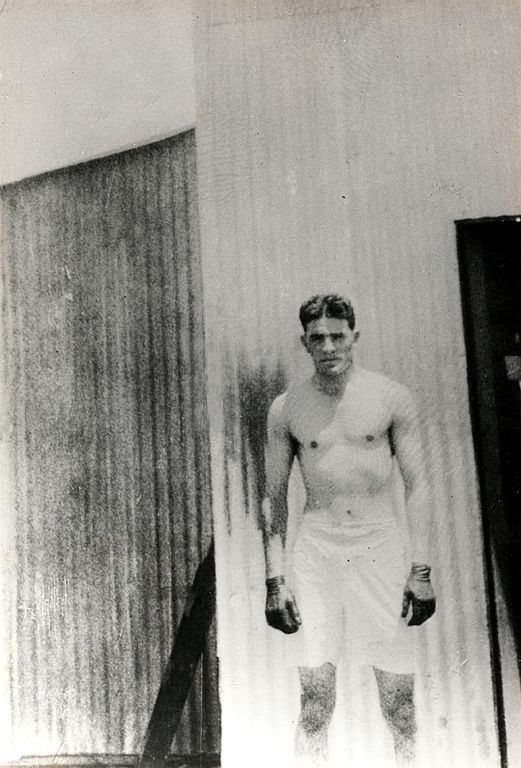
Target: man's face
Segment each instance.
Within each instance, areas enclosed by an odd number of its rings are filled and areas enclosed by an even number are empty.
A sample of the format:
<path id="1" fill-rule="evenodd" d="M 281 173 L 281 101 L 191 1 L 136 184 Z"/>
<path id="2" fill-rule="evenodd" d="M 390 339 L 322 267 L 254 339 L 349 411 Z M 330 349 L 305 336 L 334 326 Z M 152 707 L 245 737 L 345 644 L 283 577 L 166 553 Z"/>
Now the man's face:
<path id="1" fill-rule="evenodd" d="M 302 338 L 302 342 L 312 358 L 317 373 L 328 376 L 334 377 L 343 373 L 351 366 L 353 358 L 353 347 L 358 339 L 359 333 L 350 329 L 347 320 L 334 318 L 323 317 L 312 321 L 307 325 L 306 331 Z"/>

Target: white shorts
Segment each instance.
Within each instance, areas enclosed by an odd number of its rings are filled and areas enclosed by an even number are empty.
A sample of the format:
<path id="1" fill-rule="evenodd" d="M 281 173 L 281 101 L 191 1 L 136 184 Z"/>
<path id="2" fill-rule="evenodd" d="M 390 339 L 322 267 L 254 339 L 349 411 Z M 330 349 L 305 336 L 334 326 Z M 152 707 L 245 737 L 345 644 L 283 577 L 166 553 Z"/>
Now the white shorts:
<path id="1" fill-rule="evenodd" d="M 290 582 L 302 619 L 302 624 L 296 634 L 287 636 L 288 664 L 315 667 L 329 661 L 337 665 L 341 659 L 360 665 L 369 664 L 383 670 L 398 673 L 414 673 L 414 631 L 401 616 L 403 592 L 410 566 L 406 560 L 402 533 L 393 519 L 382 523 L 361 523 L 352 521 L 347 512 L 319 511 L 305 512 L 298 531 L 293 552 Z"/>

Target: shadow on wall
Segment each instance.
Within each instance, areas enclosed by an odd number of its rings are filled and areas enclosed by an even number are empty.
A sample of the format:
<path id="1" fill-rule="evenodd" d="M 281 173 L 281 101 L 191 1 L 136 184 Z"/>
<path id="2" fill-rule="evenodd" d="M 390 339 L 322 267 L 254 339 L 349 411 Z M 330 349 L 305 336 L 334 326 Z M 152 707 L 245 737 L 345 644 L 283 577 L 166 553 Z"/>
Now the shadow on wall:
<path id="1" fill-rule="evenodd" d="M 258 528 L 261 529 L 261 504 L 265 489 L 265 457 L 266 429 L 268 413 L 271 404 L 276 397 L 286 390 L 287 384 L 286 373 L 279 361 L 272 369 L 265 361 L 253 366 L 243 351 L 236 356 L 228 349 L 225 354 L 225 372 L 226 380 L 223 406 L 224 418 L 225 454 L 223 458 L 225 465 L 225 495 L 228 533 L 231 533 L 230 503 L 230 487 L 229 462 L 238 463 L 240 467 L 242 492 L 246 514 L 254 512 Z"/>

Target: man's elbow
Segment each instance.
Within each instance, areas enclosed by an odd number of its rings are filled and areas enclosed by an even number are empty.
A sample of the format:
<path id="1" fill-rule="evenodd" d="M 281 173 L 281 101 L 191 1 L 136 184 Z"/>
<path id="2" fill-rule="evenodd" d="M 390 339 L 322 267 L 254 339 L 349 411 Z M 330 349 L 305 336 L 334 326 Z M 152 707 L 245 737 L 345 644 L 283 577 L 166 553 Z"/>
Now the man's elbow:
<path id="1" fill-rule="evenodd" d="M 404 492 L 406 502 L 414 505 L 422 507 L 426 505 L 430 495 L 429 492 L 429 486 L 421 476 L 411 475 L 413 476 L 403 477 Z"/>
<path id="2" fill-rule="evenodd" d="M 410 473 L 406 473 L 402 469 L 401 474 L 404 489 L 406 496 L 410 495 L 413 490 L 414 486 L 414 477 Z"/>
<path id="3" fill-rule="evenodd" d="M 407 498 L 421 492 L 421 489 L 423 484 L 420 477 L 413 473 L 402 473 L 403 482 L 405 493 Z"/>

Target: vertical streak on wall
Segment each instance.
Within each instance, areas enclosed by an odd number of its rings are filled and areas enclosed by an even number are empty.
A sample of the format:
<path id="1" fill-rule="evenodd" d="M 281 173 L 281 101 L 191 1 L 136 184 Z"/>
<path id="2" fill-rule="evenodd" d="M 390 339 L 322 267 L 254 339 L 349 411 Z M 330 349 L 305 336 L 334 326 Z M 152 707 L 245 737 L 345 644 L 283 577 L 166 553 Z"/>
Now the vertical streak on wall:
<path id="1" fill-rule="evenodd" d="M 209 545 L 211 531 L 209 459 L 194 132 L 157 144 L 2 189 L 5 350 L 11 448 L 15 473 L 14 506 L 17 541 L 17 585 L 13 584 L 12 684 L 14 721 L 12 755 L 90 752 L 131 752 L 139 750 L 193 576 Z M 215 637 L 211 634 L 174 747 L 177 752 L 217 752 L 219 741 L 219 706 L 216 687 Z"/>
<path id="2" fill-rule="evenodd" d="M 418 696 L 423 753 L 427 766 L 498 766 L 498 756 L 490 665 L 481 531 L 469 415 L 454 226 L 454 219 L 515 213 L 521 204 L 518 169 L 511 167 L 518 148 L 520 93 L 514 74 L 520 16 L 516 3 L 505 0 L 490 7 L 479 0 L 453 3 L 270 0 L 263 4 L 220 0 L 200 3 L 195 12 L 199 99 L 198 146 L 208 360 L 213 489 L 218 563 L 218 604 L 224 768 L 241 764 L 248 744 L 251 765 L 288 765 L 298 692 L 295 677 L 283 667 L 283 637 L 264 626 L 262 544 L 257 522 L 264 422 L 268 404 L 290 378 L 309 371 L 298 341 L 298 304 L 312 292 L 335 289 L 353 296 L 361 327 L 360 361 L 406 383 L 415 393 L 423 412 L 423 437 L 432 489 L 434 578 L 439 597 L 437 617 L 418 631 Z M 343 678 L 347 690 L 337 724 L 338 741 L 358 766 L 389 765 L 389 743 L 381 733 L 372 677 L 350 671 Z M 291 504 L 295 519 L 301 495 L 297 480 Z"/>

